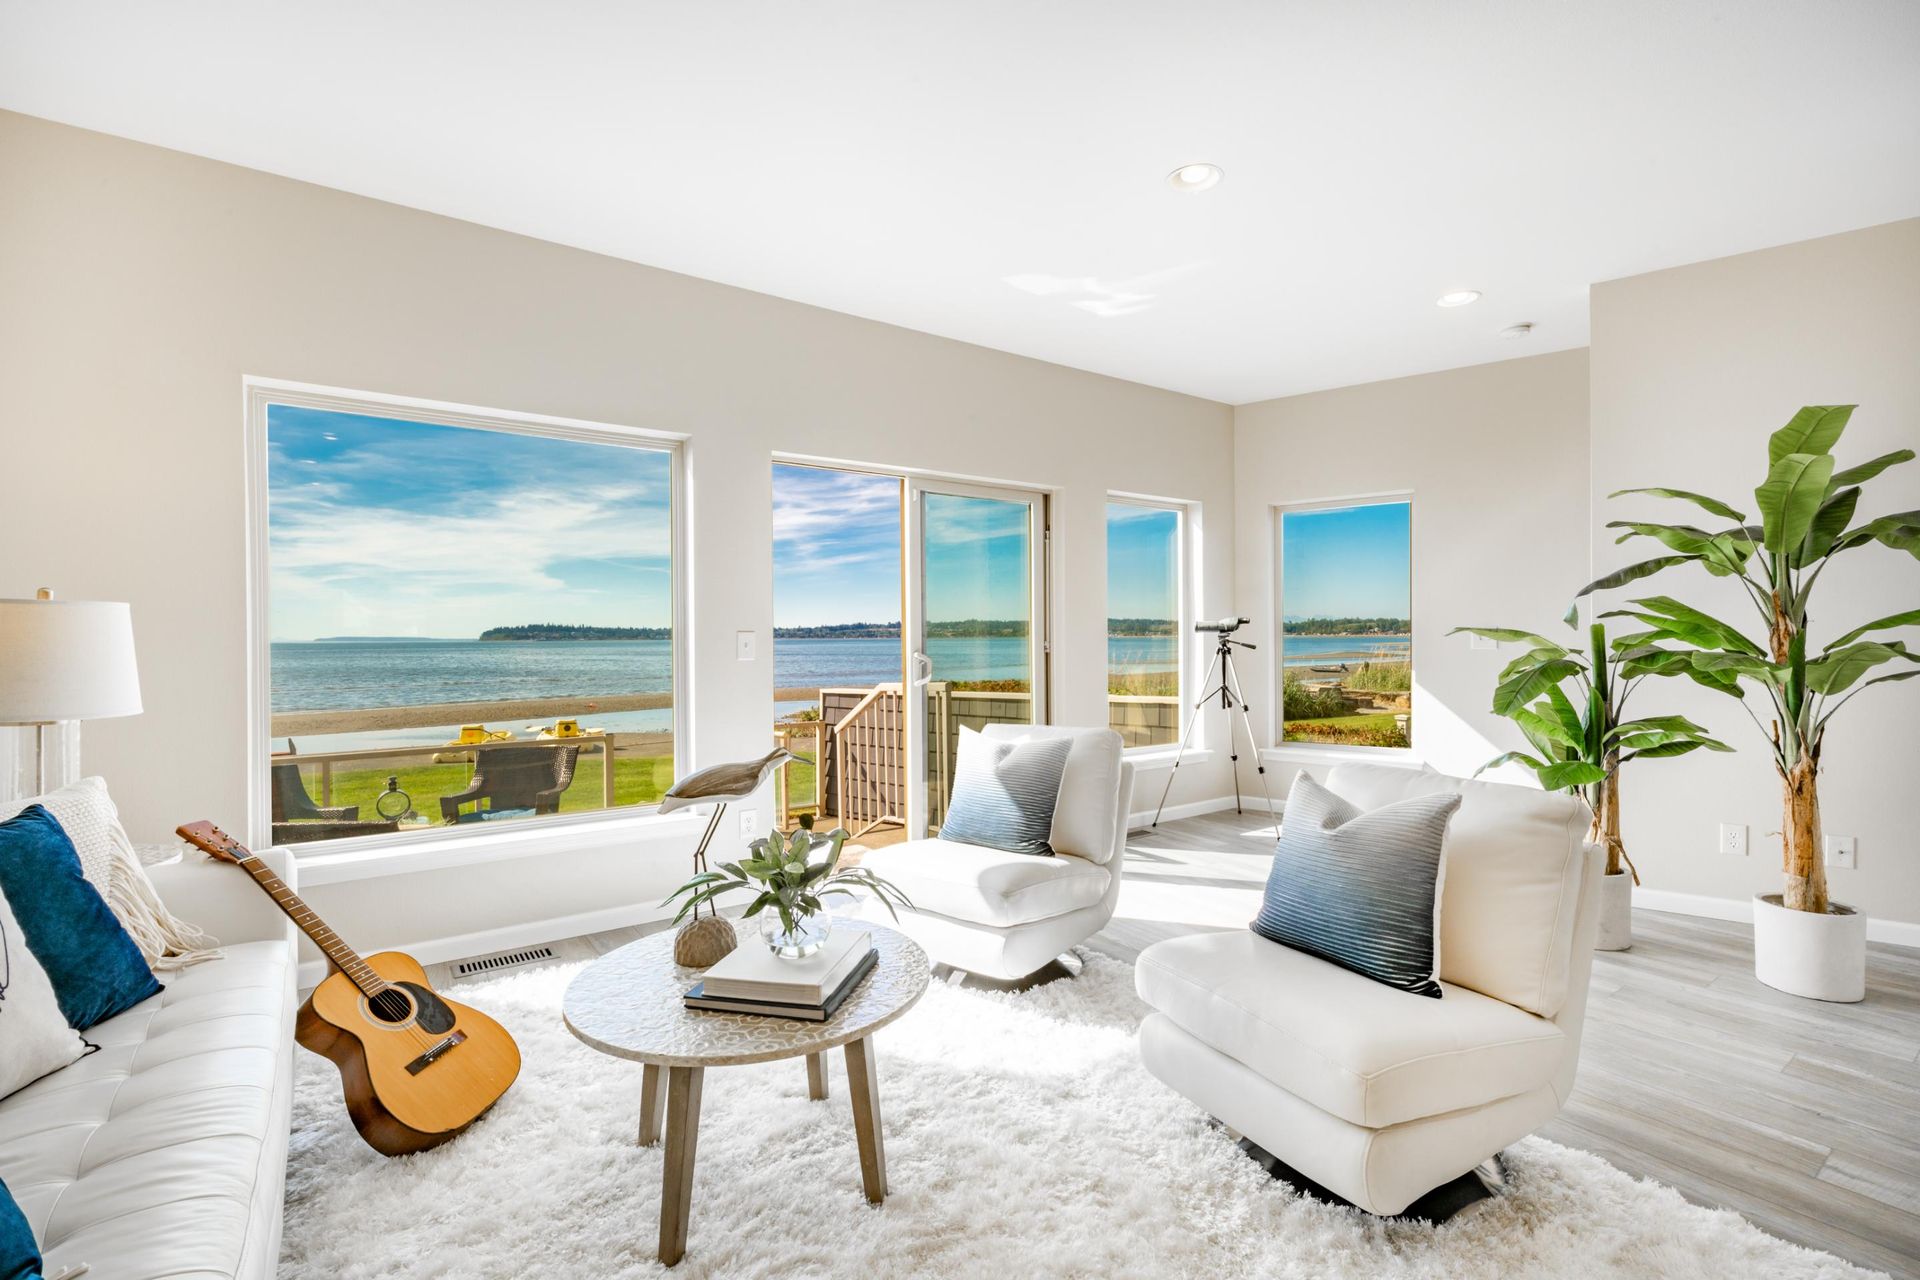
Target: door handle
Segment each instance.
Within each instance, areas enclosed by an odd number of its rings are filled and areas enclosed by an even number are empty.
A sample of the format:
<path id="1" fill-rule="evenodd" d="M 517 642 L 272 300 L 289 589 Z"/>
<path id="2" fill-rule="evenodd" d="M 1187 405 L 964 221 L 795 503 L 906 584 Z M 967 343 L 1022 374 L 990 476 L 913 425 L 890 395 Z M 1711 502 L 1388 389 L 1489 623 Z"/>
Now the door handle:
<path id="1" fill-rule="evenodd" d="M 912 660 L 914 672 L 911 683 L 916 688 L 923 688 L 930 682 L 933 676 L 933 662 L 925 653 L 915 650 L 912 655 Z"/>

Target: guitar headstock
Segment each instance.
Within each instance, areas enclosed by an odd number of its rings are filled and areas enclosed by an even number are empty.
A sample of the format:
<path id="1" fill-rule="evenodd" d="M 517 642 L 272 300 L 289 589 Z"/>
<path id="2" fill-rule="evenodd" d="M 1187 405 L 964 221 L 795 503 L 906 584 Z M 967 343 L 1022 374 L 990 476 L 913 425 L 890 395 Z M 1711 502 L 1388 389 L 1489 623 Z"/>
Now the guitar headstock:
<path id="1" fill-rule="evenodd" d="M 209 820 L 203 820 L 176 827 L 176 834 L 197 848 L 219 860 L 237 864 L 242 864 L 254 858 L 254 854 L 239 842 Z"/>

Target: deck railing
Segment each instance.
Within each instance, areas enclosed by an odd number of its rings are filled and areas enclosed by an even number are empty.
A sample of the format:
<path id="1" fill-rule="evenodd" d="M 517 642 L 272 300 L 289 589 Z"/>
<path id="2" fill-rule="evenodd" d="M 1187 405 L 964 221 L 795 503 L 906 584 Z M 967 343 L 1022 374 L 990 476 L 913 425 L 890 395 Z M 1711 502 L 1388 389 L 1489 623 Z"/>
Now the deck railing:
<path id="1" fill-rule="evenodd" d="M 318 805 L 332 807 L 335 763 L 353 765 L 388 762 L 430 761 L 434 756 L 464 754 L 469 762 L 475 747 L 471 745 L 445 744 L 312 751 L 273 756 L 273 763 L 313 766 L 318 782 Z M 489 745 L 580 746 L 584 755 L 589 744 L 597 744 L 608 764 L 602 770 L 602 802 L 607 809 L 615 806 L 615 771 L 612 765 L 617 734 L 583 734 L 562 739 L 518 740 L 496 744 L 480 744 L 478 749 L 483 750 Z"/>

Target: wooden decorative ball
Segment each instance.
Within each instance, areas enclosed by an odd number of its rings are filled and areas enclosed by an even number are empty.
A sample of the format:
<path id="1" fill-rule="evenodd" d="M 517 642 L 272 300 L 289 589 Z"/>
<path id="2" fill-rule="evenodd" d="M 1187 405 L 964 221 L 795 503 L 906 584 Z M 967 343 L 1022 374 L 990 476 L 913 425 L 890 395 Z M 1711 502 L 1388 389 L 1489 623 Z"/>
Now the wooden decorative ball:
<path id="1" fill-rule="evenodd" d="M 689 920 L 678 929 L 674 942 L 674 958 L 677 965 L 692 968 L 707 968 L 736 948 L 737 938 L 732 921 L 718 916 L 707 916 Z"/>

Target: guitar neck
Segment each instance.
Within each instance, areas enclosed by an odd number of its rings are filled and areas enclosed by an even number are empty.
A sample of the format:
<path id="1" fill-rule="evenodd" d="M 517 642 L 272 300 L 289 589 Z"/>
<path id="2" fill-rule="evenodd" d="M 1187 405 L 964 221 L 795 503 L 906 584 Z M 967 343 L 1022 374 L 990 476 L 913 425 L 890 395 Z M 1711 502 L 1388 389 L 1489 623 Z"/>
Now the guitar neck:
<path id="1" fill-rule="evenodd" d="M 388 984 L 375 973 L 355 950 L 342 939 L 258 856 L 250 854 L 239 863 L 325 955 L 332 964 L 344 973 L 363 993 L 371 995 L 385 989 Z"/>

